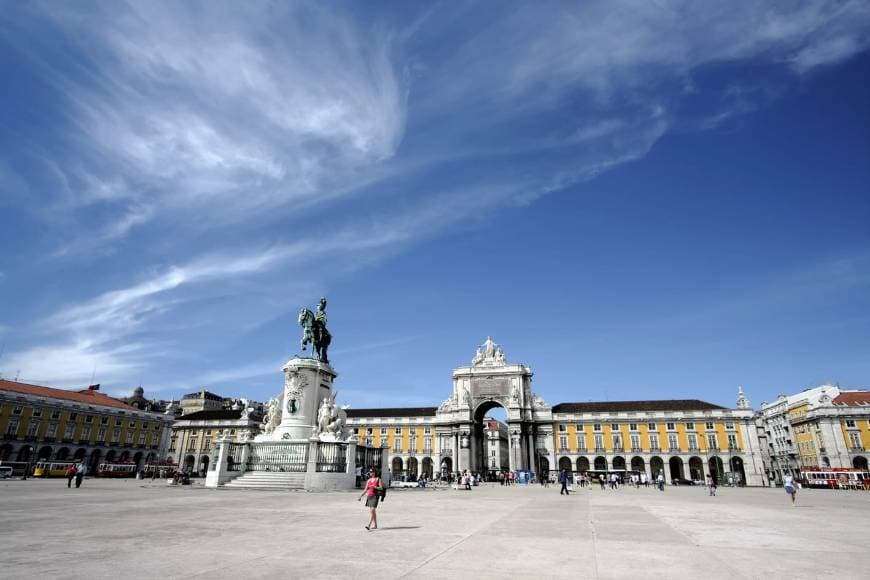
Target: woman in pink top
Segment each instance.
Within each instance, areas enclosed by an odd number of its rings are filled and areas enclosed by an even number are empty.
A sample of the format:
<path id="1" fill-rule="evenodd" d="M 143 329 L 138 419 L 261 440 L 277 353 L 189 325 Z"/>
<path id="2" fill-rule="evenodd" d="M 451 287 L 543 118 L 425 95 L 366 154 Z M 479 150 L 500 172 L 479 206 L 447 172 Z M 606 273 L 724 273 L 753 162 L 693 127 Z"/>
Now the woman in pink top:
<path id="1" fill-rule="evenodd" d="M 363 497 L 367 497 L 366 504 L 370 511 L 370 518 L 369 523 L 364 527 L 368 530 L 377 529 L 377 520 L 376 511 L 380 497 L 380 491 L 383 490 L 383 484 L 381 480 L 377 469 L 372 469 L 369 479 L 367 480 L 362 493 L 358 500 L 359 502 Z"/>

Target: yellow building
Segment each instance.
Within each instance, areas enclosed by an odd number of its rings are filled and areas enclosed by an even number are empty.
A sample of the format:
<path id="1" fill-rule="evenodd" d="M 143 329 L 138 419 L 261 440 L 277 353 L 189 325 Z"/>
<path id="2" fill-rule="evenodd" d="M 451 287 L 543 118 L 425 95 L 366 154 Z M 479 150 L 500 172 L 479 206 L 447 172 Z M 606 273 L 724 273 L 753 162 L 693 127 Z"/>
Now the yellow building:
<path id="1" fill-rule="evenodd" d="M 141 410 L 100 392 L 99 385 L 76 391 L 60 389 L 0 379 L 0 461 L 30 464 L 40 460 L 84 461 L 92 474 L 101 462 L 132 462 L 140 467 L 147 463 L 162 460 L 168 443 L 171 418 L 162 414 Z"/>
<path id="2" fill-rule="evenodd" d="M 210 463 L 218 440 L 226 440 L 236 442 L 249 441 L 259 432 L 262 416 L 259 412 L 240 403 L 229 409 L 214 409 L 189 412 L 176 419 L 172 425 L 172 431 L 167 456 L 171 462 L 177 461 L 183 470 L 204 477 Z"/>
<path id="3" fill-rule="evenodd" d="M 371 409 L 348 409 L 348 423 L 358 436 L 358 443 L 387 447 L 394 478 L 401 473 L 429 476 L 464 471 L 488 473 L 491 454 L 484 431 L 484 418 L 493 408 L 502 407 L 507 415 L 506 443 L 510 470 L 546 474 L 559 468 L 572 472 L 638 472 L 652 479 L 661 474 L 669 481 L 702 480 L 709 474 L 721 482 L 729 481 L 749 485 L 766 485 L 763 452 L 758 438 L 755 415 L 741 390 L 734 410 L 698 400 L 677 400 L 565 403 L 550 406 L 531 389 L 532 371 L 527 365 L 509 363 L 500 347 L 489 338 L 476 352 L 471 365 L 453 370 L 453 393 L 438 407 Z"/>

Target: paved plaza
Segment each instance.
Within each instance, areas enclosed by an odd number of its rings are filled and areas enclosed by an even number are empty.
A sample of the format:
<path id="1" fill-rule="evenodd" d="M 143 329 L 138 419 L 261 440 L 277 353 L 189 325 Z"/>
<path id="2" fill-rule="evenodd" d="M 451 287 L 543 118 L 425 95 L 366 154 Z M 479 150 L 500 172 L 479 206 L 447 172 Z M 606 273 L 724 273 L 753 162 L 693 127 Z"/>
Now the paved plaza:
<path id="1" fill-rule="evenodd" d="M 171 487 L 132 480 L 85 480 L 81 489 L 68 489 L 63 480 L 0 481 L 0 512 L 2 516 L 0 577 L 131 578 L 489 578 L 522 577 L 624 578 L 635 577 L 684 578 L 787 577 L 866 578 L 870 563 L 870 493 L 802 490 L 795 508 L 781 489 L 721 489 L 717 498 L 708 497 L 702 488 L 578 490 L 569 497 L 560 497 L 558 488 L 481 486 L 470 492 L 446 489 L 392 490 L 379 511 L 381 530 L 366 532 L 366 511 L 352 492 L 321 493 L 208 490 L 200 486 Z"/>

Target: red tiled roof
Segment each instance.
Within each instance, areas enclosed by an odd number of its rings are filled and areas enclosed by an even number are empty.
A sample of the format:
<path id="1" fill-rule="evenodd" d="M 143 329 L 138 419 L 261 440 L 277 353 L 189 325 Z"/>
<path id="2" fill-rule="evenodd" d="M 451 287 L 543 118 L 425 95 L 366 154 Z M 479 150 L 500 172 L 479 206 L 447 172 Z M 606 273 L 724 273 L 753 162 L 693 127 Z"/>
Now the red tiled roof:
<path id="1" fill-rule="evenodd" d="M 62 399 L 92 405 L 98 405 L 119 408 L 127 410 L 135 410 L 134 408 L 119 400 L 104 394 L 96 390 L 88 390 L 74 391 L 41 386 L 0 379 L 0 391 L 8 391 L 32 396 Z"/>
<path id="2" fill-rule="evenodd" d="M 870 405 L 870 391 L 853 391 L 849 392 L 841 392 L 838 396 L 833 399 L 833 404 L 838 405 L 856 406 L 863 405 Z"/>

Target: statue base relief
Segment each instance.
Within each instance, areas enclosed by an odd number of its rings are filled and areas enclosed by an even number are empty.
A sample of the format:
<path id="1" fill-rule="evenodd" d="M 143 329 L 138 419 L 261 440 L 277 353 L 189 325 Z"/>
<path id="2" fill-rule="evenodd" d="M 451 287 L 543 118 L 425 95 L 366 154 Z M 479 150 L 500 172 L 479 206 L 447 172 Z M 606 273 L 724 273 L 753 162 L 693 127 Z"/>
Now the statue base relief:
<path id="1" fill-rule="evenodd" d="M 258 442 L 275 441 L 309 440 L 317 423 L 319 409 L 324 399 L 332 396 L 332 384 L 337 375 L 336 371 L 329 365 L 312 358 L 305 358 L 297 356 L 289 360 L 282 368 L 284 375 L 284 389 L 270 404 L 277 407 L 277 415 L 272 420 L 272 424 L 265 425 L 263 431 L 254 440 Z"/>

